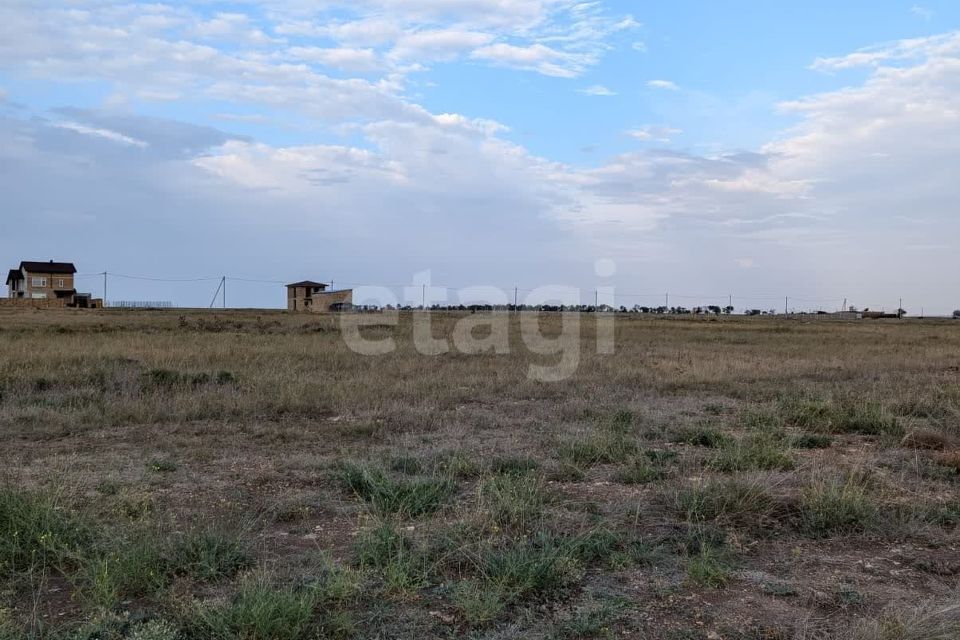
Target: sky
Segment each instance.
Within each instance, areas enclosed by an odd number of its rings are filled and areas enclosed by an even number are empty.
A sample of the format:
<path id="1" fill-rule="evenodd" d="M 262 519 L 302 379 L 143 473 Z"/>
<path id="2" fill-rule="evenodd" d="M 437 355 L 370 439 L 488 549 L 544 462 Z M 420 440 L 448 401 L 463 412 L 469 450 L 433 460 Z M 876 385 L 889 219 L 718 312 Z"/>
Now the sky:
<path id="1" fill-rule="evenodd" d="M 13 268 L 22 260 L 72 260 L 79 270 L 78 289 L 101 295 L 106 270 L 110 300 L 166 300 L 180 306 L 207 306 L 225 275 L 229 306 L 280 307 L 286 303 L 282 283 L 311 278 L 341 286 L 379 285 L 416 292 L 426 282 L 432 301 L 454 303 L 470 298 L 464 287 L 487 286 L 534 301 L 533 290 L 552 284 L 578 288 L 588 303 L 598 288 L 613 288 L 615 305 L 700 304 L 734 303 L 735 308 L 837 309 L 844 304 L 893 311 L 901 298 L 908 313 L 947 313 L 960 307 L 960 2 L 868 0 L 774 3 L 757 0 L 645 2 L 615 0 L 298 0 L 157 2 L 6 0 L 0 3 L 0 255 Z"/>

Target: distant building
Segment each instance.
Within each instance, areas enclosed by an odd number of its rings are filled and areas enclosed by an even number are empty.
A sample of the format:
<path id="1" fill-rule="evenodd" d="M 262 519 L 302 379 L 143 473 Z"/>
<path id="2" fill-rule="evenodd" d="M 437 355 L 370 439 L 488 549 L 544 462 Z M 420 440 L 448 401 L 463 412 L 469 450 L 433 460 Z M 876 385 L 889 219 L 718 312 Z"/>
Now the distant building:
<path id="1" fill-rule="evenodd" d="M 327 291 L 329 285 L 311 281 L 303 281 L 286 285 L 287 291 L 288 311 L 302 311 L 319 313 L 341 311 L 352 308 L 352 289 Z"/>
<path id="2" fill-rule="evenodd" d="M 18 268 L 9 270 L 6 282 L 8 289 L 8 300 L 32 301 L 35 306 L 95 308 L 102 306 L 102 301 L 94 298 L 88 293 L 77 293 L 74 284 L 76 269 L 72 262 L 57 262 L 52 260 L 47 262 L 35 261 L 22 261 Z"/>

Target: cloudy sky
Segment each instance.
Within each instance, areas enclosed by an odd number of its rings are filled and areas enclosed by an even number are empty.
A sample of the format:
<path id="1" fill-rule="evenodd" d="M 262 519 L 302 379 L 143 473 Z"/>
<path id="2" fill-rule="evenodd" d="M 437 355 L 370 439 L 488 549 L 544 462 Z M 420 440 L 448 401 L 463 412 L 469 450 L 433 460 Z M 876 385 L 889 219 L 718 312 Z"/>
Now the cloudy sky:
<path id="1" fill-rule="evenodd" d="M 553 283 L 582 287 L 588 300 L 595 286 L 616 286 L 618 304 L 657 304 L 669 290 L 672 304 L 716 303 L 733 294 L 736 307 L 774 307 L 837 308 L 842 302 L 892 310 L 901 296 L 908 311 L 946 312 L 960 306 L 960 5 L 954 1 L 812 0 L 803 3 L 594 0 L 296 0 L 161 2 L 3 0 L 0 7 L 0 254 L 8 267 L 24 259 L 73 259 L 83 275 L 78 288 L 102 293 L 101 271 L 111 272 L 109 298 L 207 305 L 220 277 L 228 274 L 230 305 L 281 306 L 285 292 L 271 282 L 309 278 L 343 284 L 403 284 L 428 269 L 434 284 L 528 289 Z M 600 258 L 615 262 L 613 277 L 595 275 Z M 192 281 L 132 280 L 121 275 Z"/>

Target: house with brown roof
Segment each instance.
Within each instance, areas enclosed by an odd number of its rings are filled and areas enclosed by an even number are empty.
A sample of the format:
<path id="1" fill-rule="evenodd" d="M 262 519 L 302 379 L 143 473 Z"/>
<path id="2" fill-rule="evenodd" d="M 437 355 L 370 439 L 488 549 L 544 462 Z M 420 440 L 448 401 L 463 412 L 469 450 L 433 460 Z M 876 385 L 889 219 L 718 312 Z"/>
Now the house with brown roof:
<path id="1" fill-rule="evenodd" d="M 302 311 L 320 313 L 346 310 L 352 308 L 352 290 L 350 289 L 328 291 L 328 284 L 307 280 L 286 285 L 287 291 L 288 311 Z"/>
<path id="2" fill-rule="evenodd" d="M 90 293 L 78 293 L 73 283 L 77 270 L 72 262 L 44 261 L 22 261 L 18 268 L 9 270 L 6 282 L 8 289 L 7 299 L 27 301 L 33 301 L 39 304 L 44 301 L 43 306 L 51 306 L 91 308 L 102 306 L 102 300 L 94 299 Z"/>

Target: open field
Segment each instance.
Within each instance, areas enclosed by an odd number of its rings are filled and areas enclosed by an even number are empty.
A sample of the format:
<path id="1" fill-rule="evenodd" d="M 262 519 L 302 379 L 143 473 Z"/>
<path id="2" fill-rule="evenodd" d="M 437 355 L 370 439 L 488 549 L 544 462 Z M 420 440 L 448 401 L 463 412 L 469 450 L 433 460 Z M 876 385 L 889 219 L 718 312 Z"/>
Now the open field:
<path id="1" fill-rule="evenodd" d="M 615 356 L 595 354 L 592 317 L 583 318 L 584 346 L 576 375 L 555 384 L 528 379 L 528 364 L 550 359 L 528 354 L 513 334 L 510 354 L 424 356 L 413 350 L 409 315 L 396 328 L 398 351 L 378 357 L 354 355 L 342 341 L 336 318 L 265 312 L 0 312 L 0 638 L 274 639 L 343 638 L 503 638 L 800 639 L 893 640 L 960 637 L 960 321 L 807 322 L 761 318 L 621 318 Z M 449 334 L 460 315 L 436 315 L 435 335 Z M 560 319 L 544 317 L 545 331 Z"/>

